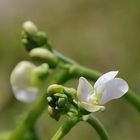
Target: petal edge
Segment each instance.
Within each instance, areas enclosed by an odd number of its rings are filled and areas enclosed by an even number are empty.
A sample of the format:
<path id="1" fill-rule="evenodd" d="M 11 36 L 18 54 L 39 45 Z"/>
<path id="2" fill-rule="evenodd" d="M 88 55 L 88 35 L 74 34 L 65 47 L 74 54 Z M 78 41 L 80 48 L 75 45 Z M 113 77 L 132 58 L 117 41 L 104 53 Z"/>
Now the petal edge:
<path id="1" fill-rule="evenodd" d="M 93 87 L 92 86 L 84 77 L 80 77 L 79 80 L 79 82 L 77 92 L 77 97 L 80 102 L 88 102 L 88 99 L 90 95 L 91 95 L 93 91 Z"/>
<path id="2" fill-rule="evenodd" d="M 97 87 L 102 85 L 112 79 L 115 78 L 115 77 L 118 73 L 118 71 L 112 71 L 108 72 L 104 74 L 100 77 L 99 78 L 95 83 L 94 85 L 94 89 L 98 88 Z"/>
<path id="3" fill-rule="evenodd" d="M 105 108 L 106 107 L 97 105 L 86 103 L 87 102 L 82 102 L 81 105 L 84 109 L 90 112 L 94 112 L 101 111 L 105 110 Z"/>
<path id="4" fill-rule="evenodd" d="M 106 83 L 105 83 L 103 95 L 101 99 L 101 104 L 104 104 L 110 101 L 111 100 L 119 98 L 123 96 L 128 90 L 128 85 L 126 81 L 120 78 L 115 78 L 111 80 Z"/>

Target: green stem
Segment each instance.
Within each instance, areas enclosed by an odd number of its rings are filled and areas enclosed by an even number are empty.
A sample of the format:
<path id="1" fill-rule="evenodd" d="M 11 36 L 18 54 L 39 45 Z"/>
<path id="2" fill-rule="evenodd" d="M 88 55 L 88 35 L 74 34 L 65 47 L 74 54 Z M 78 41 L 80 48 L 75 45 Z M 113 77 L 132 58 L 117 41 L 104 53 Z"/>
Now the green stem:
<path id="1" fill-rule="evenodd" d="M 11 135 L 9 139 L 10 140 L 20 140 L 24 139 L 24 135 L 34 126 L 36 121 L 37 121 L 38 117 L 40 116 L 47 106 L 47 102 L 46 100 L 47 94 L 43 95 L 45 96 L 42 96 L 38 103 L 37 103 L 29 113 L 28 115 L 20 126 L 15 129 L 15 130 Z"/>
<path id="2" fill-rule="evenodd" d="M 86 115 L 82 117 L 82 120 L 88 122 L 96 131 L 100 137 L 101 140 L 109 140 L 109 137 L 104 127 L 99 121 L 100 120 L 97 120 L 94 116 L 90 115 Z M 63 137 L 68 134 L 69 131 L 80 121 L 81 121 L 81 118 L 77 117 L 73 117 L 75 118 L 71 118 L 62 125 L 58 130 L 51 140 L 62 140 Z"/>
<path id="3" fill-rule="evenodd" d="M 69 73 L 68 71 L 62 71 L 62 72 L 58 74 L 60 75 L 57 75 L 51 83 L 51 84 L 60 83 L 58 84 L 63 84 L 67 81 L 69 81 L 72 77 Z"/>
<path id="4" fill-rule="evenodd" d="M 40 139 L 36 131 L 35 127 L 34 127 L 32 128 L 31 128 L 30 132 L 32 136 L 32 140 L 40 140 Z"/>
<path id="5" fill-rule="evenodd" d="M 61 61 L 66 63 L 69 64 L 76 64 L 78 63 L 73 60 L 65 56 L 59 52 L 55 50 L 53 50 L 53 52 Z"/>
<path id="6" fill-rule="evenodd" d="M 98 72 L 84 67 L 79 65 L 73 65 L 68 68 L 71 70 L 69 70 L 71 74 L 72 76 L 73 74 L 73 78 L 80 78 L 78 77 L 83 76 L 88 79 L 94 81 L 96 81 L 102 74 Z"/>
<path id="7" fill-rule="evenodd" d="M 75 118 L 71 118 L 64 123 L 58 130 L 51 140 L 62 140 L 63 137 L 67 134 L 68 134 L 68 133 L 72 128 L 73 127 L 81 120 L 77 117 L 73 117 Z"/>
<path id="8" fill-rule="evenodd" d="M 138 95 L 133 92 L 134 91 L 129 90 L 127 93 L 127 95 L 126 93 L 123 97 L 130 103 L 140 112 L 140 99 Z"/>
<path id="9" fill-rule="evenodd" d="M 86 115 L 85 121 L 89 123 L 94 129 L 95 127 L 96 132 L 99 134 L 100 138 L 100 140 L 109 140 L 109 137 L 104 127 L 94 116 L 90 115 L 88 115 L 87 117 Z"/>

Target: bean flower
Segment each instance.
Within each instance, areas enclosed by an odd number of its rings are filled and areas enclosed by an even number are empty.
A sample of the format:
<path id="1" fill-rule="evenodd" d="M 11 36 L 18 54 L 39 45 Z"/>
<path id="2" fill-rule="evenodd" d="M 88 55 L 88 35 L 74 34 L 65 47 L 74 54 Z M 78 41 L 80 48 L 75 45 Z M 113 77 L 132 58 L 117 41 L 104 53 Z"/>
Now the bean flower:
<path id="1" fill-rule="evenodd" d="M 77 95 L 78 101 L 79 101 L 81 106 L 86 110 L 90 112 L 95 112 L 100 110 L 104 110 L 105 108 L 103 105 L 108 102 L 114 99 L 120 98 L 121 97 L 125 94 L 127 93 L 128 89 L 128 85 L 126 81 L 120 78 L 116 78 L 116 76 L 118 73 L 118 71 L 110 71 L 110 72 L 103 74 L 95 83 L 93 88 L 92 86 L 84 77 L 80 77 L 79 82 L 78 88 L 77 91 Z"/>
<path id="2" fill-rule="evenodd" d="M 48 66 L 47 64 L 43 64 L 39 66 L 35 66 L 35 65 L 27 61 L 23 61 L 19 63 L 18 63 L 14 69 L 11 74 L 10 81 L 14 95 L 15 96 L 17 100 L 28 103 L 31 102 L 33 102 L 38 96 L 41 93 L 42 89 L 42 85 L 43 85 L 45 81 L 43 80 L 46 78 L 48 71 Z"/>

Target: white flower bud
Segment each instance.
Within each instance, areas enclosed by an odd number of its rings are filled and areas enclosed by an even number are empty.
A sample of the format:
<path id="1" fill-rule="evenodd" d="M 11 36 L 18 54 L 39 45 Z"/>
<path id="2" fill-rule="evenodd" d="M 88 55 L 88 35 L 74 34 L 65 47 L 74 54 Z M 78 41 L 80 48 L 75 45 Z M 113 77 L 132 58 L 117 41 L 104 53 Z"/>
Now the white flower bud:
<path id="1" fill-rule="evenodd" d="M 33 102 L 38 96 L 41 92 L 42 88 L 41 90 L 41 79 L 37 79 L 41 77 L 39 76 L 38 75 L 38 71 L 36 71 L 37 68 L 38 70 L 38 67 L 31 63 L 27 61 L 23 61 L 18 64 L 17 65 L 12 72 L 10 79 L 11 85 L 12 85 L 12 89 L 16 98 L 21 101 L 24 102 Z M 44 81 L 45 80 L 42 80 L 42 85 Z M 40 70 L 39 70 L 40 73 L 42 71 Z M 36 81 L 38 80 L 39 82 Z"/>
<path id="2" fill-rule="evenodd" d="M 23 26 L 23 29 L 27 34 L 32 35 L 33 35 L 33 36 L 37 34 L 38 30 L 36 26 L 35 26 L 33 22 L 29 21 L 27 21 L 23 24 L 22 28 Z"/>

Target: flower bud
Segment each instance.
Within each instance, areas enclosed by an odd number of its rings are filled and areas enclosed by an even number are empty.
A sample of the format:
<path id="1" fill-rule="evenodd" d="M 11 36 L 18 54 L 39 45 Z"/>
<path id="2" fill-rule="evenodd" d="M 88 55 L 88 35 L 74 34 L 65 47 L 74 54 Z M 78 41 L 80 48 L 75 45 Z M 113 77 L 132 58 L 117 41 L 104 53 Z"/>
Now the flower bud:
<path id="1" fill-rule="evenodd" d="M 57 121 L 60 119 L 61 113 L 60 114 L 59 110 L 57 110 L 50 106 L 48 106 L 48 112 L 51 117 Z"/>
<path id="2" fill-rule="evenodd" d="M 35 36 L 37 34 L 38 30 L 36 26 L 35 26 L 33 22 L 29 21 L 26 21 L 23 25 L 22 27 L 24 32 L 28 34 L 30 36 Z"/>
<path id="3" fill-rule="evenodd" d="M 55 108 L 56 106 L 56 99 L 54 97 L 50 96 L 48 98 L 47 96 L 47 100 L 49 105 L 50 106 Z"/>
<path id="4" fill-rule="evenodd" d="M 34 41 L 27 39 L 29 38 L 24 38 L 23 37 L 22 42 L 25 47 L 25 48 L 28 52 L 33 49 L 37 47 L 36 43 Z"/>
<path id="5" fill-rule="evenodd" d="M 61 108 L 64 107 L 68 100 L 67 98 L 59 98 L 57 104 L 59 105 L 57 106 Z"/>
<path id="6" fill-rule="evenodd" d="M 32 82 L 34 82 L 38 81 L 42 83 L 42 81 L 46 80 L 47 77 L 49 73 L 49 68 L 48 64 L 44 63 L 34 69 L 34 70 L 32 74 Z"/>
<path id="7" fill-rule="evenodd" d="M 52 84 L 54 85 L 50 85 L 47 90 L 47 94 L 50 96 L 51 96 L 56 93 L 63 93 L 64 91 L 64 87 L 62 85 Z"/>
<path id="8" fill-rule="evenodd" d="M 73 88 L 70 88 L 64 87 L 64 92 L 70 97 L 75 98 L 76 96 L 77 91 Z"/>
<path id="9" fill-rule="evenodd" d="M 38 31 L 38 30 L 34 23 L 30 21 L 26 21 L 23 25 L 22 27 L 23 27 L 22 37 L 22 41 L 25 46 L 27 50 L 28 51 L 33 50 L 31 49 L 39 47 L 41 46 L 45 46 L 48 50 L 52 51 L 51 45 L 49 44 L 47 34 L 44 32 L 42 32 Z"/>
<path id="10" fill-rule="evenodd" d="M 32 41 L 33 40 L 39 45 L 37 46 L 42 46 L 46 44 L 48 39 L 47 34 L 44 32 L 37 32 L 37 34 L 36 35 L 32 37 Z"/>
<path id="11" fill-rule="evenodd" d="M 61 115 L 67 113 L 70 109 L 71 104 L 69 103 L 67 95 L 66 95 L 63 93 L 56 93 L 52 95 L 47 97 L 47 99 L 49 107 L 48 110 L 49 108 L 49 113 L 51 116 L 52 117 L 55 119 L 58 120 L 58 116 L 55 118 L 55 114 L 56 115 L 59 115 L 59 119 Z"/>
<path id="12" fill-rule="evenodd" d="M 51 52 L 48 50 L 44 48 L 34 48 L 36 49 L 32 49 L 29 54 L 31 58 L 32 56 L 32 58 L 37 60 L 40 61 L 47 62 L 50 66 L 51 67 L 55 67 L 56 66 L 58 62 L 58 58 Z"/>
<path id="13" fill-rule="evenodd" d="M 16 98 L 21 101 L 26 103 L 33 102 L 38 96 L 42 91 L 43 86 L 45 82 L 44 79 L 41 79 L 43 75 L 47 78 L 48 68 L 45 63 L 45 66 L 44 64 L 38 67 L 31 63 L 27 61 L 23 61 L 18 64 L 17 65 L 12 72 L 10 79 L 11 85 L 12 85 L 12 89 Z"/>

